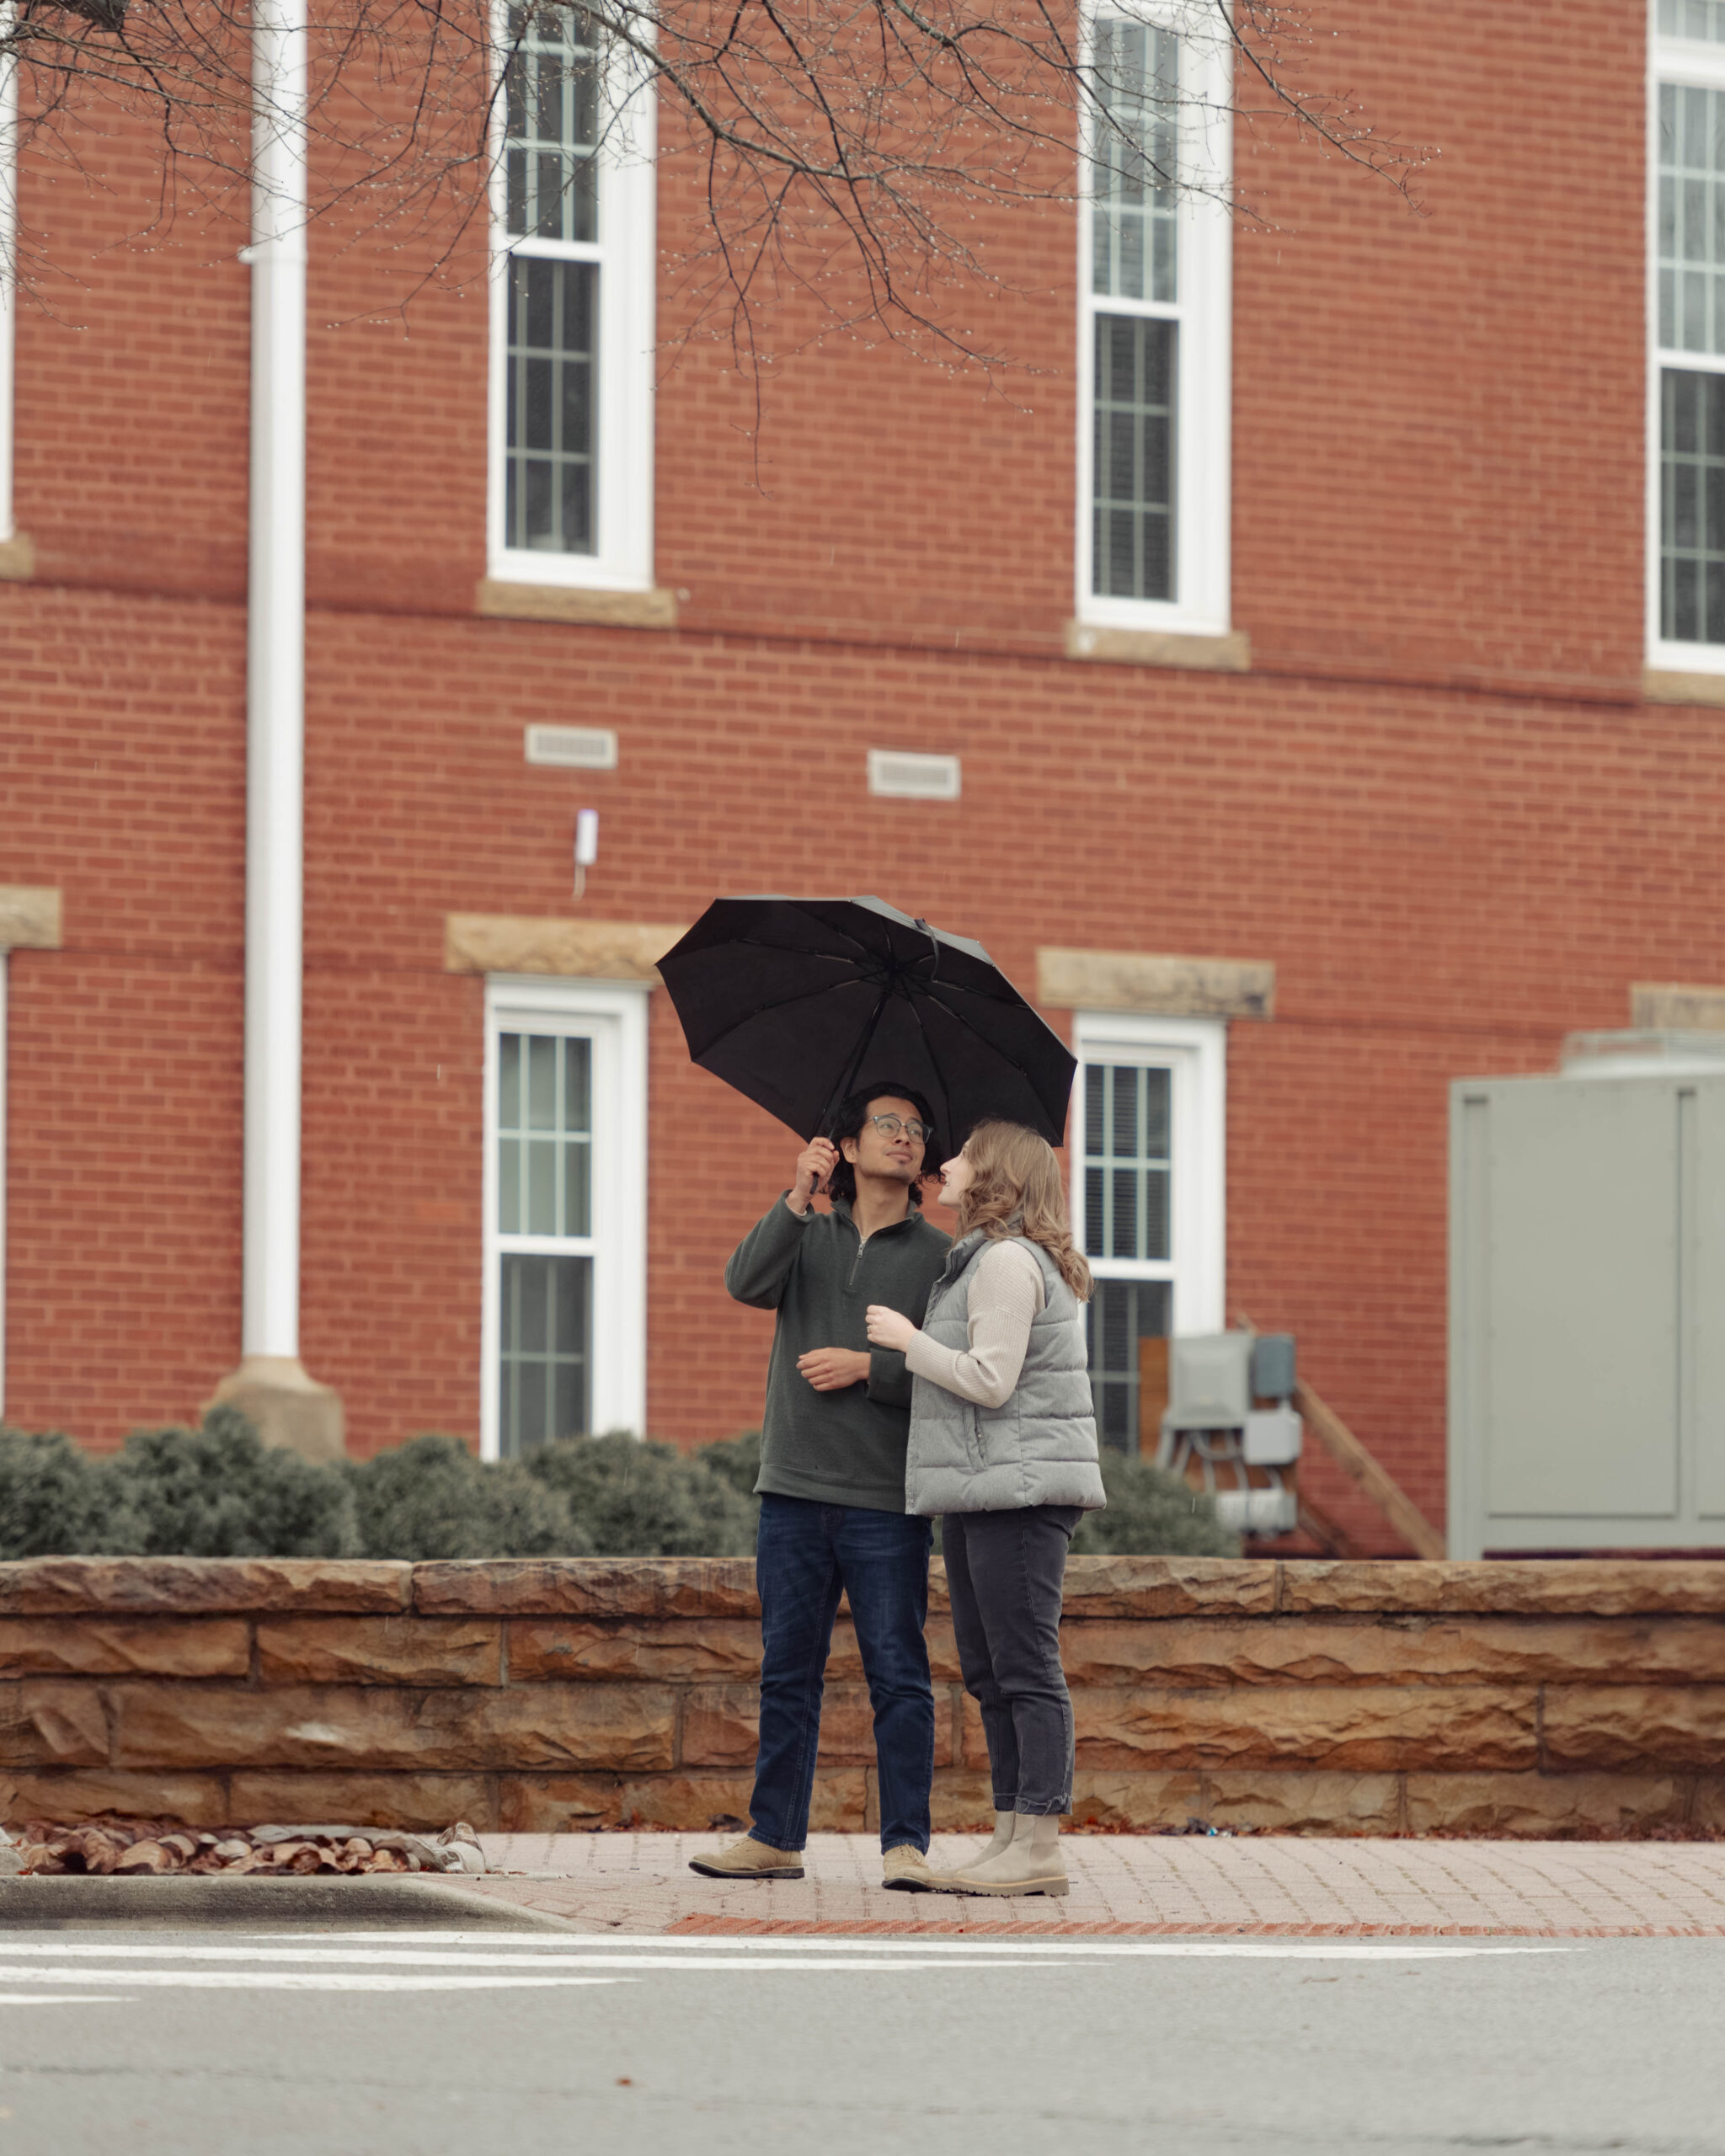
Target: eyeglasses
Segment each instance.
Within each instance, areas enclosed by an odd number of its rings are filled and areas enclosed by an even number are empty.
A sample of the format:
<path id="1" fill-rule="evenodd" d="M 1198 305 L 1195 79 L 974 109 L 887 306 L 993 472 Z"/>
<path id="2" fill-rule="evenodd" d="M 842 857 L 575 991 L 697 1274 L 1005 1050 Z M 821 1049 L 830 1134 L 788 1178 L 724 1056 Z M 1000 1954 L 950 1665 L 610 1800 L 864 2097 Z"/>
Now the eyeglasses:
<path id="1" fill-rule="evenodd" d="M 885 1137 L 893 1138 L 903 1133 L 916 1142 L 925 1142 L 932 1134 L 932 1128 L 914 1118 L 905 1119 L 893 1113 L 870 1116 L 868 1119 Z"/>

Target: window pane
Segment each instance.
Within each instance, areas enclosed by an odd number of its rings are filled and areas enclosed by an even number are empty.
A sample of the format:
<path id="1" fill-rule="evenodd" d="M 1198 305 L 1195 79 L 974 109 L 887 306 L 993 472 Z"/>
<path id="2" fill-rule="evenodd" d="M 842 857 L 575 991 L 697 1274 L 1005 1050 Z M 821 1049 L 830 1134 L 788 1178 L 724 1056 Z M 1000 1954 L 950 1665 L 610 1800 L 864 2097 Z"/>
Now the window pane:
<path id="1" fill-rule="evenodd" d="M 1103 1196 L 1104 1176 L 1102 1168 L 1087 1166 L 1085 1171 L 1085 1250 L 1087 1257 L 1099 1257 L 1104 1254 L 1105 1230 Z"/>
<path id="2" fill-rule="evenodd" d="M 1113 1074 L 1114 1097 L 1114 1152 L 1135 1158 L 1139 1151 L 1137 1111 L 1143 1074 L 1130 1069 L 1116 1069 Z"/>
<path id="3" fill-rule="evenodd" d="M 533 1037 L 528 1040 L 528 1124 L 537 1131 L 556 1127 L 556 1065 L 559 1043 L 555 1037 Z"/>
<path id="4" fill-rule="evenodd" d="M 1166 1338 L 1168 1333 L 1171 1289 L 1167 1282 L 1100 1281 L 1086 1311 L 1092 1388 L 1101 1442 L 1127 1452 L 1155 1446 L 1158 1407 L 1154 1401 L 1141 1403 L 1151 1413 L 1147 1428 L 1140 1417 L 1141 1340 Z"/>
<path id="5" fill-rule="evenodd" d="M 594 472 L 597 421 L 595 370 L 599 270 L 596 264 L 511 257 L 509 269 L 505 542 L 511 547 L 563 553 L 593 553 L 596 547 Z"/>
<path id="6" fill-rule="evenodd" d="M 534 1139 L 526 1146 L 527 1191 L 526 1232 L 534 1235 L 555 1235 L 558 1231 L 556 1185 L 558 1145 L 551 1139 Z"/>
<path id="7" fill-rule="evenodd" d="M 566 1038 L 563 1043 L 565 1085 L 563 1128 L 567 1132 L 588 1134 L 590 1127 L 591 1043 L 582 1038 Z"/>
<path id="8" fill-rule="evenodd" d="M 1725 270 L 1725 93 L 1694 86 L 1661 85 L 1659 89 L 1658 226 L 1660 340 L 1667 349 L 1725 354 L 1725 304 L 1719 273 Z"/>
<path id="9" fill-rule="evenodd" d="M 505 1458 L 518 1457 L 551 1438 L 582 1434 L 589 1428 L 591 1347 L 591 1259 L 505 1256 L 501 1260 L 501 1353 L 499 1375 L 500 1449 Z"/>
<path id="10" fill-rule="evenodd" d="M 1166 1159 L 1169 1152 L 1172 1072 L 1166 1067 L 1146 1068 L 1142 1074 L 1146 1103 L 1144 1145 L 1147 1158 Z"/>
<path id="11" fill-rule="evenodd" d="M 1172 302 L 1176 297 L 1176 209 L 1178 193 L 1178 37 L 1141 23 L 1103 18 L 1094 25 L 1092 83 L 1096 108 L 1092 118 L 1093 210 L 1092 289 L 1105 296 Z"/>
<path id="12" fill-rule="evenodd" d="M 569 1236 L 586 1236 L 591 1233 L 591 1217 L 590 1178 L 590 1146 L 585 1138 L 568 1140 L 563 1148 L 564 1173 L 564 1215 L 562 1232 Z"/>
<path id="13" fill-rule="evenodd" d="M 505 73 L 507 221 L 511 235 L 570 242 L 591 242 L 596 236 L 595 152 L 598 127 L 598 52 L 584 34 L 592 19 L 578 8 L 537 12 L 512 8 L 509 24 L 511 54 Z"/>
<path id="14" fill-rule="evenodd" d="M 1668 369 L 1662 373 L 1661 537 L 1661 635 L 1668 640 L 1725 644 L 1725 613 L 1719 600 L 1725 566 L 1725 376 Z"/>
<path id="15" fill-rule="evenodd" d="M 506 1235 L 521 1230 L 520 1141 L 514 1138 L 500 1138 L 499 1148 L 499 1230 Z"/>
<path id="16" fill-rule="evenodd" d="M 1177 324 L 1163 320 L 1099 314 L 1095 323 L 1092 478 L 1094 529 L 1092 589 L 1098 595 L 1167 600 L 1176 596 L 1172 575 L 1174 364 Z"/>

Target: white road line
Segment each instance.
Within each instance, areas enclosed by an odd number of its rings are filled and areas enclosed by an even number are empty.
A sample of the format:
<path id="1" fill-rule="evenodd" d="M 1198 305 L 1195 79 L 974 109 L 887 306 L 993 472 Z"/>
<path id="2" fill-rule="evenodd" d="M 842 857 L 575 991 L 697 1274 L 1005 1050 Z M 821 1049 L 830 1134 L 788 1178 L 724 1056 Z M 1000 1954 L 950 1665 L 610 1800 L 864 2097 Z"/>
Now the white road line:
<path id="1" fill-rule="evenodd" d="M 339 1971 L 235 1970 L 170 1970 L 127 1968 L 73 1969 L 0 1966 L 0 1982 L 60 1985 L 95 1981 L 163 1988 L 253 1988 L 353 1991 L 453 1991 L 510 1988 L 563 1988 L 628 1982 L 622 1977 L 526 1974 L 500 1975 L 357 1972 Z"/>
<path id="2" fill-rule="evenodd" d="M 953 1957 L 932 1950 L 943 1942 L 795 1941 L 726 1942 L 727 1951 L 689 1955 L 675 1951 L 639 1951 L 638 1941 L 572 1951 L 507 1952 L 330 1945 L 320 1940 L 300 1945 L 227 1945 L 73 1942 L 8 1943 L 4 1951 L 48 1962 L 85 1959 L 217 1961 L 256 1965 L 279 1962 L 456 1970 L 831 1970 L 899 1972 L 955 1966 Z M 1091 1955 L 1047 1956 L 1034 1951 L 1010 1954 L 994 1945 L 965 1956 L 956 1966 L 981 1970 L 1117 1960 L 1123 1952 L 1140 1958 L 1233 1958 L 1388 1961 L 1445 1961 L 1497 1952 L 1563 1952 L 1568 1948 L 1366 1945 L 1348 1942 L 1316 1945 L 1242 1940 L 1233 1944 L 1183 1941 L 1135 1943 L 1100 1942 Z M 792 1949 L 788 1952 L 761 1952 L 768 1946 Z"/>
<path id="3" fill-rule="evenodd" d="M 123 2004 L 129 2003 L 120 1995 L 87 1995 L 57 1993 L 10 1993 L 0 1994 L 0 2006 L 14 2005 Z"/>
<path id="4" fill-rule="evenodd" d="M 611 1957 L 621 1953 L 649 1952 L 659 1956 L 748 1954 L 751 1956 L 868 1955 L 1033 1959 L 1160 1956 L 1388 1959 L 1462 1957 L 1487 1954 L 1546 1954 L 1583 1951 L 1583 1943 L 1519 1942 L 1510 1937 L 1434 1941 L 1407 1937 L 1370 1940 L 1300 1937 L 1194 1940 L 1188 1938 L 980 1937 L 957 1938 L 901 1934 L 870 1937 L 796 1935 L 773 1936 L 619 1934 L 610 1935 L 524 1934 L 509 1940 L 510 1959 L 536 1960 L 573 1951 Z M 389 1936 L 405 1946 L 452 1945 L 494 1951 L 505 1944 L 494 1932 L 392 1931 Z M 375 1940 L 380 1935 L 373 1932 L 318 1933 L 320 1945 Z M 241 1935 L 263 1941 L 282 1942 L 286 1934 Z"/>

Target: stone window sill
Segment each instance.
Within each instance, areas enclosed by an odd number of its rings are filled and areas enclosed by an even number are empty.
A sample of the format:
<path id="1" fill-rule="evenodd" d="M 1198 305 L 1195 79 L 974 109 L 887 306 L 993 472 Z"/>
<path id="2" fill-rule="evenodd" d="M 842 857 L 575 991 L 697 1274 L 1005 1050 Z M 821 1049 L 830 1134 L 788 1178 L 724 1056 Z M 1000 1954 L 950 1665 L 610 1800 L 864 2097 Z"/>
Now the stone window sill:
<path id="1" fill-rule="evenodd" d="M 32 579 L 35 573 L 35 553 L 33 542 L 24 534 L 15 534 L 11 539 L 0 542 L 0 580 L 27 581 Z"/>
<path id="2" fill-rule="evenodd" d="M 0 885 L 0 953 L 14 949 L 60 949 L 62 945 L 62 896 L 57 887 Z"/>
<path id="3" fill-rule="evenodd" d="M 1040 1007 L 1124 1012 L 1154 1017 L 1270 1019 L 1274 1012 L 1275 963 L 1141 953 L 1047 947 L 1037 950 L 1037 1003 Z"/>
<path id="4" fill-rule="evenodd" d="M 583 625 L 670 630 L 677 627 L 678 595 L 668 587 L 644 591 L 622 591 L 528 583 L 487 577 L 476 587 L 475 610 L 481 616 Z"/>
<path id="5" fill-rule="evenodd" d="M 686 932 L 683 926 L 644 923 L 451 914 L 445 921 L 445 969 L 451 973 L 541 974 L 569 978 L 658 983 L 657 961 Z"/>
<path id="6" fill-rule="evenodd" d="M 1072 659 L 1178 669 L 1243 672 L 1251 670 L 1250 638 L 1238 630 L 1224 635 L 1197 634 L 1131 630 L 1088 623 L 1075 619 L 1065 624 L 1065 655 Z"/>
<path id="7" fill-rule="evenodd" d="M 1699 706 L 1725 706 L 1725 673 L 1685 672 L 1647 669 L 1642 675 L 1642 695 L 1647 701 L 1658 703 Z"/>

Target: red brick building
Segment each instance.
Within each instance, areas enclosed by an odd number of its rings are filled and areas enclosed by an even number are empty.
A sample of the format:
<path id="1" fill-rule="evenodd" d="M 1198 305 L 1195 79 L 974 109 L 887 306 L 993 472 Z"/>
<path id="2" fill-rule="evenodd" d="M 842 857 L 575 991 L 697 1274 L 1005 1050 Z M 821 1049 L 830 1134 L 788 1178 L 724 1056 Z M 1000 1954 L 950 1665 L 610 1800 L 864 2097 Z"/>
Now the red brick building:
<path id="1" fill-rule="evenodd" d="M 1431 1516 L 1443 1516 L 1446 1086 L 1455 1075 L 1547 1068 L 1567 1031 L 1628 1025 L 1637 985 L 1725 979 L 1725 262 L 1711 236 L 1725 175 L 1725 3 L 1583 0 L 1567 8 L 1323 0 L 1348 85 L 1397 136 L 1439 147 L 1414 215 L 1390 187 L 1312 148 L 1236 129 L 1232 163 L 1260 222 L 1130 192 L 1003 213 L 988 237 L 1017 290 L 985 301 L 1025 371 L 1001 389 L 782 314 L 756 443 L 751 392 L 720 345 L 676 346 L 675 300 L 654 262 L 686 243 L 699 201 L 674 163 L 500 198 L 496 272 L 403 293 L 424 264 L 337 221 L 311 229 L 307 376 L 303 1160 L 298 1349 L 364 1452 L 430 1428 L 505 1445 L 571 1416 L 691 1442 L 731 1433 L 758 1414 L 769 1321 L 725 1300 L 722 1261 L 787 1176 L 794 1141 L 688 1062 L 650 961 L 720 891 L 872 892 L 981 942 L 1074 1039 L 1117 1119 L 1081 1150 L 1130 1177 L 1138 1212 L 1112 1216 L 1097 1356 L 1111 1428 L 1133 1431 L 1136 1335 L 1251 1317 L 1298 1334 L 1303 1369 Z M 240 232 L 191 216 L 145 247 L 154 171 L 145 139 L 102 143 L 106 192 L 27 152 L 20 212 L 74 280 L 16 312 L 10 528 L 0 502 L 0 939 L 11 946 L 6 1043 L 4 1414 L 106 1446 L 136 1424 L 192 1415 L 241 1357 L 245 959 L 248 280 Z M 1146 126 L 1168 72 L 1211 66 L 1173 27 L 1142 47 Z M 571 830 L 578 808 L 600 811 L 599 859 L 571 896 Z M 570 99 L 548 155 L 579 167 L 581 117 Z M 558 1342 L 528 1337 L 541 1297 L 561 1313 Z M 1336 1502 L 1368 1542 L 1391 1546 L 1381 1520 Z"/>

